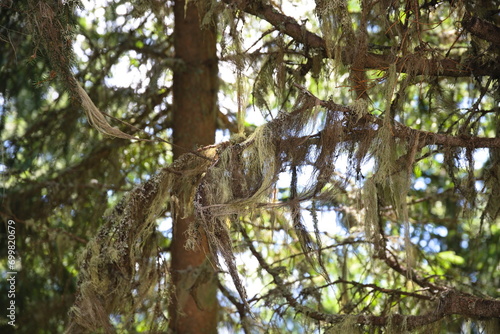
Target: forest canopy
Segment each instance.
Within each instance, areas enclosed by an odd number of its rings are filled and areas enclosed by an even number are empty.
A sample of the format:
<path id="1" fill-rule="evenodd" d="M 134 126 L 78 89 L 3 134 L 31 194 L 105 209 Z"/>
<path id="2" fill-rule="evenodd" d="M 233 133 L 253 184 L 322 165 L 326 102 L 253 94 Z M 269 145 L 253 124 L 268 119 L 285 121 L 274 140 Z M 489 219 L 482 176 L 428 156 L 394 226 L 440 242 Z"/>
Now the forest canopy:
<path id="1" fill-rule="evenodd" d="M 0 331 L 28 333 L 186 333 L 201 328 L 207 333 L 496 333 L 500 332 L 500 2 L 492 0 L 459 1 L 387 0 L 284 1 L 208 0 L 96 0 L 18 1 L 0 0 L 0 109 L 1 153 L 0 304 L 4 311 L 14 301 L 15 319 L 2 317 Z"/>

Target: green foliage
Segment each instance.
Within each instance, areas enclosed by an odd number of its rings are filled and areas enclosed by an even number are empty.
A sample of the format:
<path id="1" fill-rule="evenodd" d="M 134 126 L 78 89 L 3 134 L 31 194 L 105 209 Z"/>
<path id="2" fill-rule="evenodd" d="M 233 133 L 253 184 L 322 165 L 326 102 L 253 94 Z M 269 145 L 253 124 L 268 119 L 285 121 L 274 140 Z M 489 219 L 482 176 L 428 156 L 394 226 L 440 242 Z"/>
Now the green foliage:
<path id="1" fill-rule="evenodd" d="M 221 78 L 218 122 L 233 138 L 214 147 L 172 163 L 171 144 L 111 139 L 93 129 L 81 107 L 78 85 L 121 132 L 144 138 L 170 138 L 172 121 L 172 69 L 187 66 L 176 59 L 172 41 L 173 15 L 170 2 L 119 0 L 83 8 L 78 1 L 20 1 L 0 3 L 0 135 L 2 142 L 0 213 L 3 220 L 15 219 L 19 269 L 17 297 L 19 333 L 61 333 L 69 326 L 67 311 L 72 308 L 71 329 L 132 333 L 164 330 L 168 321 L 169 258 L 170 230 L 161 230 L 174 212 L 181 214 L 194 207 L 198 217 L 190 232 L 190 246 L 196 248 L 203 232 L 215 257 L 220 286 L 221 328 L 244 333 L 320 332 L 335 333 L 422 332 L 497 331 L 498 319 L 451 308 L 448 296 L 498 302 L 500 281 L 500 204 L 498 124 L 500 50 L 496 36 L 483 34 L 477 27 L 499 28 L 497 1 L 320 1 L 306 6 L 300 1 L 240 3 L 227 0 L 212 4 L 202 24 L 218 19 Z M 7 250 L 5 223 L 0 226 L 0 249 Z M 0 272 L 7 272 L 7 260 L 2 252 Z M 469 321 L 481 317 L 490 322 Z M 11 329 L 3 321 L 0 330 Z M 253 121 L 267 123 L 257 128 Z M 8 294 L 1 284 L 0 295 Z M 472 16 L 477 24 L 469 25 Z"/>

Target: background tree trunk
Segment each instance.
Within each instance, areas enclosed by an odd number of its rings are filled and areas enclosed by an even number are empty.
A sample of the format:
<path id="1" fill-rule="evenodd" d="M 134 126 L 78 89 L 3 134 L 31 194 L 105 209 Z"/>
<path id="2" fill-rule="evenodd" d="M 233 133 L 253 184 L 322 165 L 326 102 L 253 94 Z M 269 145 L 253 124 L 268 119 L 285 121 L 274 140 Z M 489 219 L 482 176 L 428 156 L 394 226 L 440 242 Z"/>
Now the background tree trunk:
<path id="1" fill-rule="evenodd" d="M 193 2 L 189 2 L 185 13 L 185 0 L 176 0 L 174 7 L 175 22 L 174 33 L 174 44 L 176 57 L 184 61 L 184 67 L 174 70 L 173 85 L 173 141 L 176 146 L 173 149 L 174 159 L 200 145 L 212 144 L 215 139 L 218 71 L 216 49 L 216 24 L 200 28 L 200 24 L 203 14 Z M 172 260 L 171 264 L 172 282 L 174 287 L 170 309 L 170 328 L 176 333 L 217 333 L 217 313 L 218 305 L 216 297 L 217 289 L 214 271 L 207 257 L 209 253 L 208 245 L 204 237 L 199 248 L 193 251 L 185 248 L 187 230 L 193 216 L 183 217 L 174 217 L 171 251 Z"/>

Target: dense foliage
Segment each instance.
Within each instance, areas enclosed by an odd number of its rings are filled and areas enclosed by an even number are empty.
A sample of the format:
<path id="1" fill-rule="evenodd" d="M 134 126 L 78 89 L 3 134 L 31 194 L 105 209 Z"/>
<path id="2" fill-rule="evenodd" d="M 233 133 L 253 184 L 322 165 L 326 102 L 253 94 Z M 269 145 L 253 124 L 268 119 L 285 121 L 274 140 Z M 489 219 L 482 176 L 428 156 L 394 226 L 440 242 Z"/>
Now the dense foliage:
<path id="1" fill-rule="evenodd" d="M 500 140 L 499 136 L 500 2 L 492 0 L 476 1 L 302 1 L 190 1 L 186 6 L 201 6 L 200 26 L 217 23 L 219 74 L 218 143 L 207 148 L 183 148 L 191 152 L 172 162 L 172 72 L 190 66 L 175 57 L 172 2 L 155 0 L 67 1 L 0 1 L 0 123 L 2 146 L 1 240 L 1 309 L 7 308 L 7 251 L 8 220 L 16 222 L 16 299 L 18 331 L 29 333 L 55 333 L 80 330 L 127 333 L 165 330 L 169 322 L 171 217 L 192 210 L 196 215 L 186 246 L 196 248 L 202 238 L 208 239 L 219 290 L 220 330 L 249 333 L 314 332 L 349 333 L 379 332 L 492 333 L 500 332 Z M 200 266 L 186 275 L 186 290 L 203 306 L 201 283 L 213 277 L 213 271 Z M 3 317 L 0 323 L 2 332 L 13 329 Z"/>

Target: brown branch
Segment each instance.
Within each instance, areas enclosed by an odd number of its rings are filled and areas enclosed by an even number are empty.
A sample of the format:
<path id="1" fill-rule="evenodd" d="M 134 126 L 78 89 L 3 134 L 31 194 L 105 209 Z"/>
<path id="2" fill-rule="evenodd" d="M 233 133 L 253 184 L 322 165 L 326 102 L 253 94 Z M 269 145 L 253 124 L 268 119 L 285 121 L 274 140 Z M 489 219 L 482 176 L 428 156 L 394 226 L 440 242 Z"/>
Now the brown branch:
<path id="1" fill-rule="evenodd" d="M 336 323 L 342 320 L 345 317 L 341 315 L 333 315 L 318 311 L 299 303 L 292 294 L 286 287 L 286 283 L 279 275 L 279 271 L 273 268 L 271 268 L 262 255 L 256 249 L 253 245 L 251 240 L 244 228 L 240 228 L 243 237 L 252 254 L 257 260 L 262 268 L 269 274 L 270 274 L 277 288 L 288 303 L 298 312 L 303 313 L 307 317 L 316 320 L 326 321 L 332 323 Z"/>
<path id="2" fill-rule="evenodd" d="M 397 257 L 390 253 L 384 246 L 385 251 L 379 251 L 377 256 L 382 260 L 392 269 L 401 275 L 408 278 L 412 281 L 417 284 L 421 287 L 430 289 L 431 293 L 437 293 L 440 291 L 444 291 L 448 289 L 448 287 L 441 286 L 430 283 L 426 278 L 421 276 L 414 270 L 410 268 L 405 268 L 398 263 Z"/>
<path id="3" fill-rule="evenodd" d="M 389 326 L 407 330 L 412 330 L 438 321 L 449 315 L 461 315 L 466 317 L 483 318 L 500 318 L 500 300 L 480 298 L 442 287 L 437 287 L 433 292 L 442 291 L 436 297 L 439 302 L 436 310 L 423 315 L 411 316 L 396 314 L 387 316 L 361 315 L 356 316 L 355 322 L 360 325 L 383 326 Z M 272 277 L 277 289 L 285 299 L 290 306 L 296 311 L 311 319 L 322 321 L 332 324 L 337 324 L 345 320 L 350 315 L 330 314 L 325 312 L 317 311 L 301 304 L 298 301 L 286 287 L 286 281 L 279 276 L 279 271 L 271 267 L 253 245 L 252 241 L 244 229 L 241 227 L 240 232 L 250 251 L 257 260 L 262 268 Z M 418 299 L 424 296 L 418 295 Z"/>
<path id="4" fill-rule="evenodd" d="M 395 289 L 391 289 L 383 288 L 375 284 L 364 284 L 354 281 L 350 281 L 342 279 L 337 280 L 327 285 L 330 285 L 342 283 L 349 284 L 360 288 L 367 289 L 371 289 L 375 291 L 390 295 L 405 296 L 409 296 L 414 297 L 420 299 L 428 300 L 432 300 L 436 298 L 417 293 L 399 290 Z"/>
<path id="5" fill-rule="evenodd" d="M 447 76 L 452 77 L 466 77 L 472 74 L 482 76 L 500 76 L 500 67 L 481 64 L 476 64 L 472 62 L 468 64 L 461 64 L 459 59 L 452 59 L 448 58 L 440 59 L 430 59 L 424 58 L 417 54 L 412 54 L 401 57 L 392 56 L 384 54 L 378 54 L 367 52 L 365 60 L 364 69 L 368 69 L 387 70 L 391 64 L 396 64 L 397 71 L 403 73 L 411 72 L 412 74 L 419 75 Z M 261 1 L 239 0 L 223 0 L 227 4 L 233 6 L 249 14 L 254 15 L 267 21 L 271 24 L 278 30 L 293 38 L 297 42 L 303 44 L 309 48 L 322 50 L 322 56 L 326 58 L 329 53 L 332 59 L 335 52 L 327 52 L 326 44 L 323 38 L 307 30 L 294 19 L 275 10 L 271 5 L 265 4 Z M 348 52 L 343 52 L 343 62 L 349 64 L 346 54 Z"/>
<path id="6" fill-rule="evenodd" d="M 449 290 L 440 297 L 441 303 L 440 307 L 443 314 L 456 314 L 473 318 L 500 318 L 500 300 L 497 299 L 481 298 L 454 290 Z"/>
<path id="7" fill-rule="evenodd" d="M 461 147 L 473 149 L 482 148 L 500 148 L 500 138 L 493 138 L 477 137 L 465 135 L 454 136 L 445 134 L 414 129 L 396 121 L 392 130 L 394 136 L 401 139 L 408 139 L 415 135 L 419 134 L 420 146 L 433 145 L 441 145 L 451 147 Z M 359 126 L 354 129 L 350 130 L 350 134 L 354 140 L 357 136 L 365 135 L 369 132 L 374 132 L 378 130 L 372 125 L 383 126 L 383 120 L 373 115 L 367 114 L 361 117 L 358 121 Z M 307 94 L 312 98 L 317 99 L 317 103 L 326 108 L 332 111 L 337 111 L 355 115 L 354 111 L 350 107 L 337 104 L 332 101 L 327 101 L 321 100 L 309 93 Z"/>
<path id="8" fill-rule="evenodd" d="M 462 21 L 462 26 L 470 33 L 482 39 L 492 43 L 500 47 L 500 28 L 493 24 L 476 17 L 472 16 L 467 12 Z"/>
<path id="9" fill-rule="evenodd" d="M 237 125 L 232 122 L 227 115 L 223 113 L 219 110 L 217 113 L 217 120 L 221 122 L 223 126 L 227 129 L 232 133 L 238 133 L 238 130 Z"/>
<path id="10" fill-rule="evenodd" d="M 490 318 L 500 318 L 500 300 L 481 298 L 459 292 L 455 290 L 447 290 L 439 295 L 439 303 L 436 310 L 420 316 L 407 316 L 399 314 L 395 314 L 390 316 L 358 316 L 358 323 L 362 324 L 378 326 L 385 326 L 389 325 L 398 327 L 410 331 L 422 326 L 430 324 L 450 315 L 459 315 L 470 318 L 479 318 L 483 319 Z"/>
<path id="11" fill-rule="evenodd" d="M 399 122 L 395 122 L 391 130 L 394 137 L 404 140 L 409 140 L 413 137 L 418 135 L 419 141 L 418 147 L 430 145 L 440 145 L 450 147 L 460 147 L 467 148 L 472 150 L 480 148 L 500 148 L 500 137 L 491 138 L 462 135 L 455 136 L 446 134 L 414 129 Z M 341 141 L 356 141 L 368 137 L 373 138 L 375 133 L 384 125 L 382 119 L 374 115 L 366 114 L 360 118 L 354 117 L 355 121 L 346 120 L 353 123 L 348 126 L 349 130 L 344 135 Z M 332 112 L 341 112 L 348 116 L 357 115 L 351 107 L 338 104 L 332 101 L 326 101 L 319 99 L 300 85 L 294 85 L 300 90 L 309 98 L 313 100 L 305 105 L 319 105 Z M 298 141 L 305 142 L 304 139 L 309 139 L 309 145 L 311 140 L 316 140 L 326 132 L 321 130 L 319 133 L 299 138 L 292 138 L 285 139 L 291 141 Z M 289 114 L 292 115 L 303 112 L 303 109 L 296 109 Z"/>
<path id="12" fill-rule="evenodd" d="M 325 41 L 319 36 L 305 29 L 305 27 L 300 25 L 296 20 L 277 11 L 271 5 L 265 4 L 259 0 L 255 1 L 251 0 L 223 0 L 226 4 L 235 6 L 239 9 L 247 13 L 263 19 L 267 21 L 275 27 L 279 31 L 283 32 L 298 42 L 306 45 L 312 48 L 322 49 L 325 50 L 326 46 Z"/>
<path id="13" fill-rule="evenodd" d="M 246 334 L 251 332 L 248 327 L 247 324 L 248 319 L 246 305 L 243 303 L 239 302 L 236 296 L 232 295 L 230 291 L 223 285 L 219 279 L 217 281 L 218 288 L 221 292 L 236 308 L 241 320 L 241 324 L 244 332 Z"/>

